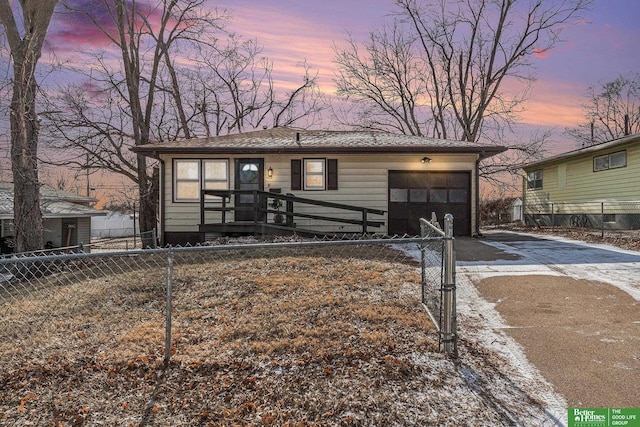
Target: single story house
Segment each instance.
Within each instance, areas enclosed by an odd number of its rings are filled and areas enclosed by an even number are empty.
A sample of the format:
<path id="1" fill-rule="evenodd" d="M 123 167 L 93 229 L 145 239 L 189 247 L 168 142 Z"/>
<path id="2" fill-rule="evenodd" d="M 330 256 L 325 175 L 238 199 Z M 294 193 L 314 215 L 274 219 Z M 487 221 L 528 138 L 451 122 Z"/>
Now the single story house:
<path id="1" fill-rule="evenodd" d="M 528 164 L 524 167 L 523 188 L 523 197 L 525 221 L 531 225 L 564 225 L 626 229 L 640 229 L 640 134 L 634 134 L 599 144 L 582 148 Z"/>
<path id="2" fill-rule="evenodd" d="M 163 244 L 182 244 L 206 241 L 209 237 L 241 230 L 233 227 L 251 226 L 264 229 L 265 224 L 272 224 L 272 229 L 285 229 L 322 234 L 372 232 L 390 235 L 419 234 L 419 217 L 431 218 L 434 211 L 441 222 L 446 212 L 454 215 L 454 231 L 456 235 L 474 235 L 478 229 L 478 162 L 503 151 L 504 147 L 370 131 L 330 131 L 275 128 L 239 134 L 168 142 L 160 142 L 132 148 L 134 152 L 160 160 L 160 238 Z"/>
<path id="3" fill-rule="evenodd" d="M 91 242 L 91 217 L 104 215 L 104 213 L 90 207 L 98 201 L 93 198 L 78 195 L 55 189 L 49 186 L 43 185 L 40 190 L 40 202 L 43 219 L 45 247 L 63 247 L 76 246 L 82 243 L 87 244 Z M 13 237 L 13 183 L 0 183 L 0 252 L 5 253 L 12 252 L 11 238 Z"/>

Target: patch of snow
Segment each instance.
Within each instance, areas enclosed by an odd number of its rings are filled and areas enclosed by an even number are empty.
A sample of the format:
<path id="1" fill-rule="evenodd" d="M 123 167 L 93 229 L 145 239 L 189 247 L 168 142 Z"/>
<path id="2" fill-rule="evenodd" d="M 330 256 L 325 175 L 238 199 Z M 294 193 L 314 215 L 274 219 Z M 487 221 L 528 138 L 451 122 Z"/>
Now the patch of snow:
<path id="1" fill-rule="evenodd" d="M 495 308 L 495 304 L 485 301 L 479 294 L 467 274 L 472 277 L 484 274 L 503 275 L 532 274 L 529 268 L 511 266 L 505 270 L 502 265 L 492 267 L 492 263 L 484 261 L 479 263 L 458 263 L 457 271 L 466 274 L 456 274 L 458 330 L 459 339 L 477 343 L 483 348 L 497 355 L 507 363 L 499 368 L 509 385 L 500 378 L 494 378 L 489 372 L 485 373 L 481 370 L 472 370 L 465 366 L 465 362 L 461 363 L 459 371 L 469 386 L 480 394 L 488 393 L 506 407 L 505 411 L 515 414 L 514 425 L 549 426 L 565 426 L 567 422 L 567 404 L 564 398 L 555 392 L 552 386 L 528 360 L 522 347 L 512 338 L 503 332 L 508 326 Z M 420 261 L 420 249 L 404 245 L 394 245 L 397 249 Z M 539 406 L 522 400 L 525 396 L 541 402 Z M 550 274 L 562 274 L 539 266 L 538 270 Z M 520 266 L 528 265 L 525 260 Z M 466 265 L 461 269 L 460 264 Z M 478 267 L 475 272 L 473 266 Z"/>
<path id="2" fill-rule="evenodd" d="M 524 233 L 513 233 L 518 235 L 538 237 L 538 240 L 518 240 L 506 243 L 487 241 L 482 242 L 507 253 L 519 256 L 519 260 L 500 260 L 488 262 L 458 262 L 459 270 L 469 275 L 474 279 L 478 279 L 502 275 L 521 275 L 540 274 L 568 276 L 575 279 L 595 281 L 610 284 L 631 295 L 635 300 L 640 301 L 640 252 L 620 249 L 609 245 L 586 243 L 555 236 L 540 237 Z"/>

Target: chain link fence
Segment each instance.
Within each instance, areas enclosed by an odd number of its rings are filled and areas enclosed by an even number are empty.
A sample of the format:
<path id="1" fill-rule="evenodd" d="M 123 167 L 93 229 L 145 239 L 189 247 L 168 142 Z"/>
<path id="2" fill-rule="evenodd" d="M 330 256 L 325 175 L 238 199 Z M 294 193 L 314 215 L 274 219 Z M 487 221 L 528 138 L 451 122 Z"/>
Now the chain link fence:
<path id="1" fill-rule="evenodd" d="M 23 425 L 38 425 L 58 419 L 71 424 L 116 418 L 121 425 L 141 425 L 161 409 L 169 411 L 171 405 L 198 404 L 186 391 L 173 395 L 165 388 L 165 407 L 159 407 L 152 399 L 161 378 L 165 387 L 216 377 L 216 387 L 241 381 L 243 387 L 255 388 L 260 379 L 250 373 L 257 370 L 285 378 L 310 367 L 322 366 L 327 377 L 338 369 L 357 369 L 383 350 L 436 351 L 431 337 L 437 333 L 437 348 L 455 351 L 455 286 L 451 270 L 445 273 L 447 244 L 453 240 L 431 224 L 423 225 L 423 237 L 387 238 L 367 236 L 345 240 L 310 241 L 297 239 L 266 243 L 250 239 L 193 247 L 99 252 L 94 246 L 91 253 L 23 254 L 0 259 L 0 358 L 4 367 L 0 379 L 0 411 L 6 417 L 0 421 Z M 223 387 L 214 398 L 231 408 L 229 390 Z M 134 388 L 152 400 L 139 401 L 124 391 Z M 402 370 L 398 361 L 380 356 L 390 370 Z M 213 422 L 213 414 L 199 413 L 195 424 Z M 232 407 L 237 411 L 255 411 L 247 402 Z M 427 308 L 434 325 L 426 317 L 420 303 Z M 230 374 L 247 371 L 241 380 Z M 92 402 L 84 406 L 70 404 L 75 401 Z M 171 365 L 181 367 L 174 371 L 165 369 Z M 192 418 L 182 425 L 195 425 Z"/>

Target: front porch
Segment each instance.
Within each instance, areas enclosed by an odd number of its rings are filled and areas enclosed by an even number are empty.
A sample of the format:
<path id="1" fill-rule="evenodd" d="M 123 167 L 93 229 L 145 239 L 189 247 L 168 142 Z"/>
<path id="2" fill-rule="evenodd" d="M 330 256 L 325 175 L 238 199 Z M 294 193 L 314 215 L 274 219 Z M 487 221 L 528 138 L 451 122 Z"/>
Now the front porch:
<path id="1" fill-rule="evenodd" d="M 292 194 L 284 194 L 254 190 L 202 190 L 200 206 L 200 217 L 199 232 L 208 235 L 220 236 L 239 235 L 283 235 L 296 233 L 302 235 L 315 236 L 331 234 L 343 234 L 339 227 L 341 225 L 356 225 L 360 233 L 365 234 L 371 232 L 373 228 L 379 228 L 385 225 L 384 221 L 371 219 L 372 215 L 382 216 L 386 211 L 338 203 L 322 201 L 299 197 Z M 336 215 L 320 215 L 297 210 L 303 206 L 308 206 L 329 208 L 336 211 Z M 339 226 L 332 232 L 313 228 L 314 221 L 330 222 Z M 238 207 L 234 202 L 238 197 L 252 200 L 252 203 L 244 203 Z M 219 220 L 211 220 L 207 218 L 207 212 L 219 212 Z M 299 227 L 296 222 L 297 219 L 308 219 L 306 227 Z M 344 216 L 345 213 L 354 213 L 357 218 Z M 229 212 L 233 213 L 233 220 L 229 221 Z"/>

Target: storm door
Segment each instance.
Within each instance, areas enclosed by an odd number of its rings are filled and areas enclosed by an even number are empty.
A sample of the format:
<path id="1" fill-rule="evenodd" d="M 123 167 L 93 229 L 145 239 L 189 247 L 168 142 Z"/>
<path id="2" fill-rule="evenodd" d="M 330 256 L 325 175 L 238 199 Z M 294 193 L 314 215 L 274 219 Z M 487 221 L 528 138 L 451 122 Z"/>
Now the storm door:
<path id="1" fill-rule="evenodd" d="M 235 190 L 255 190 L 264 191 L 264 159 L 236 159 L 235 168 Z M 253 194 L 249 193 L 245 194 L 236 194 L 235 201 L 236 210 L 235 215 L 235 221 L 253 221 L 255 209 L 254 204 L 255 202 L 260 209 L 266 209 L 266 198 L 259 196 L 255 200 Z M 266 212 L 259 213 L 258 221 L 266 221 Z"/>

